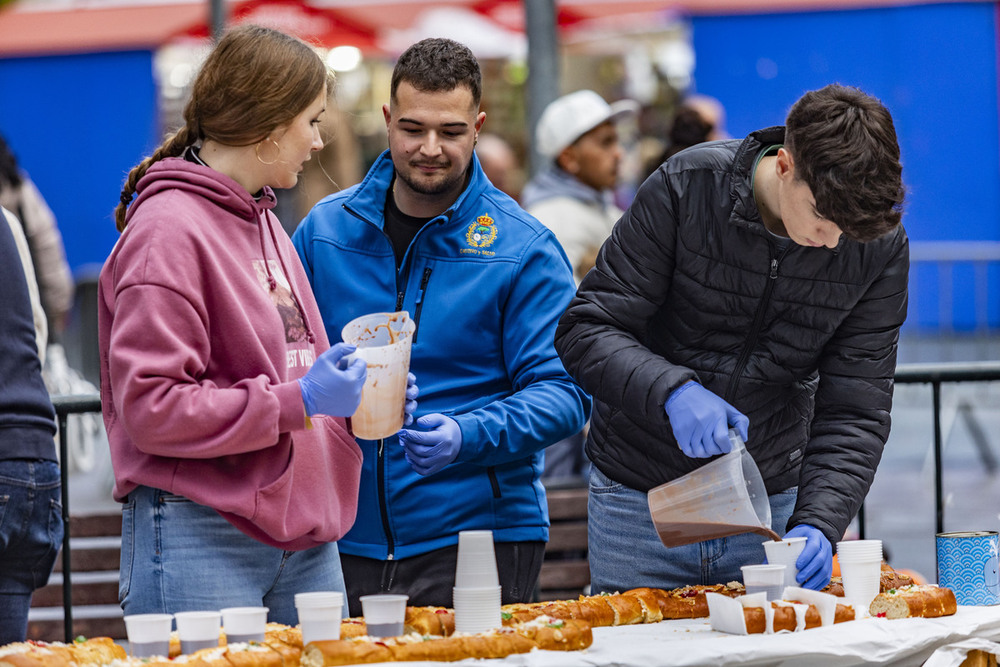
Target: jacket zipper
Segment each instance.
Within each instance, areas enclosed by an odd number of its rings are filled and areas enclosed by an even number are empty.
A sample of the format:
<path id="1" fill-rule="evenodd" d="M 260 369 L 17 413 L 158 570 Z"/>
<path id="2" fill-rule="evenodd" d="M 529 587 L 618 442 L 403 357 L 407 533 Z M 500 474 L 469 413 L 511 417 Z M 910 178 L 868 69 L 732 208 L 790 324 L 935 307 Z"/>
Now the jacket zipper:
<path id="1" fill-rule="evenodd" d="M 498 480 L 496 475 L 496 471 L 495 466 L 489 466 L 487 469 L 488 476 L 491 486 L 494 498 L 501 498 L 501 492 Z"/>
<path id="2" fill-rule="evenodd" d="M 419 285 L 415 300 L 415 309 L 414 318 L 415 328 L 411 343 L 416 344 L 420 329 L 420 317 L 424 300 L 425 292 L 428 283 L 432 272 L 431 267 L 425 267 Z"/>
<path id="3" fill-rule="evenodd" d="M 751 330 L 729 382 L 725 398 L 727 402 L 731 403 L 735 397 L 737 386 L 751 354 L 755 346 L 763 325 L 763 320 L 778 273 L 779 262 L 788 250 L 787 246 L 777 257 L 772 257 L 770 261 L 770 270 L 765 289 L 757 308 Z"/>
<path id="4" fill-rule="evenodd" d="M 387 560 L 394 560 L 394 540 L 390 528 L 387 507 L 386 494 L 386 473 L 387 463 L 384 454 L 384 439 L 379 439 L 377 451 L 377 463 L 378 467 L 377 476 L 377 482 L 380 501 L 379 506 L 382 524 L 387 542 Z"/>

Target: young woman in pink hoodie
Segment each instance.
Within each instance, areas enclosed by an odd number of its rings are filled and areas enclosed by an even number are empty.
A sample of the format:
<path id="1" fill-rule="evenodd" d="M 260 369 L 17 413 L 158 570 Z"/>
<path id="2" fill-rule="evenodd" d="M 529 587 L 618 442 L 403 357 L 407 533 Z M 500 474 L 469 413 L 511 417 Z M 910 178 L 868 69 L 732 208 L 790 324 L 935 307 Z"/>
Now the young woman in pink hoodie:
<path id="1" fill-rule="evenodd" d="M 292 188 L 310 155 L 323 146 L 319 128 L 333 80 L 319 55 L 304 42 L 268 28 L 244 26 L 225 34 L 203 65 L 184 113 L 185 125 L 129 173 L 115 217 L 122 235 L 102 270 L 99 289 L 99 333 L 102 401 L 115 475 L 115 498 L 124 504 L 120 596 L 125 614 L 267 605 L 270 621 L 296 624 L 295 592 L 345 589 L 336 542 L 355 520 L 361 453 L 345 421 L 358 406 L 366 372 L 364 361 L 343 359 L 354 350 L 342 342 L 330 347 L 315 301 L 295 250 L 274 214 L 274 188 Z"/>

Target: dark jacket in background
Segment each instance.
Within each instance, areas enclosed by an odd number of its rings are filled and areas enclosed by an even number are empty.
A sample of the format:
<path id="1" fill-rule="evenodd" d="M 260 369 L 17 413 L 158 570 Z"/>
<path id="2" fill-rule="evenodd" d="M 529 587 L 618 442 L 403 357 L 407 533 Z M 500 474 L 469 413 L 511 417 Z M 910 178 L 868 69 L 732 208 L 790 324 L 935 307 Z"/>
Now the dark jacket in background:
<path id="1" fill-rule="evenodd" d="M 632 488 L 644 491 L 703 465 L 706 460 L 689 458 L 678 448 L 663 406 L 671 392 L 692 378 L 742 411 L 750 420 L 748 448 L 759 465 L 770 494 L 799 485 L 797 506 L 788 527 L 804 523 L 819 527 L 833 544 L 840 539 L 870 488 L 888 434 L 899 328 L 905 319 L 907 299 L 908 243 L 903 227 L 876 241 L 863 244 L 843 238 L 835 250 L 784 243 L 765 229 L 752 194 L 752 171 L 759 152 L 784 140 L 784 127 L 774 127 L 751 134 L 747 139 L 700 144 L 668 160 L 644 183 L 556 328 L 556 347 L 568 370 L 596 400 L 586 454 L 605 475 Z"/>
<path id="2" fill-rule="evenodd" d="M 0 211 L 0 285 L 4 285 L 4 297 L 0 301 L 0 459 L 32 459 L 57 460 L 54 441 L 55 427 L 54 410 L 42 378 L 28 288 L 24 271 L 14 239 L 6 220 Z"/>

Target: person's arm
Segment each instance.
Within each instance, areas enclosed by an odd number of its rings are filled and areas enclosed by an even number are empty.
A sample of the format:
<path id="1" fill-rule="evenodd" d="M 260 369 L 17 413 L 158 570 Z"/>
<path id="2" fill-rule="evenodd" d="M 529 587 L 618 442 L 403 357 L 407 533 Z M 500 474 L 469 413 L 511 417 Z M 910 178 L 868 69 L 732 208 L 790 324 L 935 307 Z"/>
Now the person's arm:
<path id="1" fill-rule="evenodd" d="M 626 413 L 636 420 L 669 428 L 664 404 L 670 394 L 689 380 L 696 380 L 695 373 L 687 368 L 672 364 L 642 343 L 647 323 L 668 298 L 674 271 L 674 248 L 677 238 L 674 194 L 661 173 L 647 180 L 599 253 L 596 266 L 585 278 L 556 329 L 555 345 L 567 369 L 594 398 Z"/>
<path id="2" fill-rule="evenodd" d="M 538 236 L 527 250 L 525 259 L 514 281 L 504 309 L 498 315 L 502 332 L 504 361 L 513 389 L 512 395 L 469 412 L 450 415 L 461 429 L 461 447 L 456 460 L 484 465 L 496 465 L 526 457 L 582 429 L 589 415 L 591 400 L 566 372 L 553 347 L 553 334 L 557 320 L 573 293 L 573 283 L 569 268 L 551 235 L 546 232 Z"/>
<path id="3" fill-rule="evenodd" d="M 246 377 L 235 377 L 227 387 L 203 378 L 208 366 L 213 342 L 206 328 L 203 304 L 194 303 L 175 290 L 155 284 L 136 284 L 119 289 L 115 295 L 115 319 L 110 332 L 109 369 L 117 415 L 134 445 L 147 454 L 172 457 L 209 458 L 257 450 L 273 445 L 281 432 L 304 429 L 306 415 L 298 381 L 274 382 L 263 372 Z"/>
<path id="4" fill-rule="evenodd" d="M 789 529 L 800 524 L 816 526 L 833 545 L 840 539 L 860 507 L 872 483 L 890 428 L 890 416 L 899 330 L 906 317 L 909 258 L 905 233 L 902 229 L 886 241 L 892 248 L 892 254 L 882 270 L 823 351 L 819 367 L 820 380 L 815 402 L 815 413 L 801 469 L 796 508 L 788 524 Z"/>

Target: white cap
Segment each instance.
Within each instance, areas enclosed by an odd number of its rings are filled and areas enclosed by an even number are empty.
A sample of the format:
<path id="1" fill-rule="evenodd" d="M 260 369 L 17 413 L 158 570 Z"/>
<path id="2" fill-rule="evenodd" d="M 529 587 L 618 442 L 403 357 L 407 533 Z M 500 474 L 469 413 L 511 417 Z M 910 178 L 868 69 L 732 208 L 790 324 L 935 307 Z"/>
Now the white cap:
<path id="1" fill-rule="evenodd" d="M 639 104 L 633 100 L 621 100 L 609 105 L 597 92 L 584 89 L 565 95 L 553 101 L 545 108 L 536 126 L 535 137 L 539 153 L 548 158 L 554 158 L 583 135 L 606 121 L 616 121 L 639 112 Z"/>

